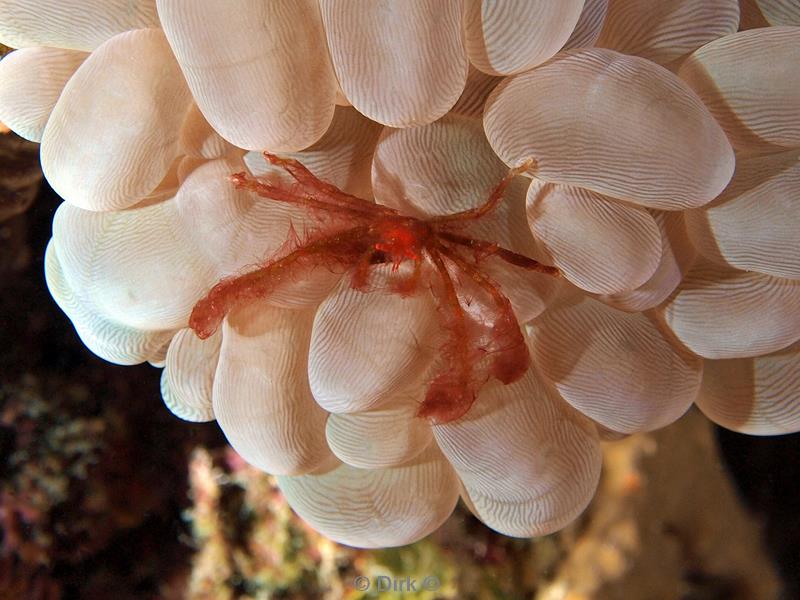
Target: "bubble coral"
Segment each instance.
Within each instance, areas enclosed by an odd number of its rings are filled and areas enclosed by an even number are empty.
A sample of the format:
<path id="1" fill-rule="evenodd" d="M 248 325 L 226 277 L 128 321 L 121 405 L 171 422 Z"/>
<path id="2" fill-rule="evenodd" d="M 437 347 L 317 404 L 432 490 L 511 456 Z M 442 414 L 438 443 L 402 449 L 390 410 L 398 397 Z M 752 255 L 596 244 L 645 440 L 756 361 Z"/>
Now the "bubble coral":
<path id="1" fill-rule="evenodd" d="M 711 419 L 734 429 L 764 434 L 798 430 L 799 294 L 796 266 L 797 113 L 800 102 L 796 86 L 800 29 L 786 24 L 738 32 L 740 11 L 735 0 L 515 2 L 241 3 L 237 9 L 167 0 L 153 4 L 70 2 L 58 9 L 72 26 L 52 29 L 21 9 L 27 1 L 0 2 L 26 19 L 6 22 L 0 40 L 18 46 L 46 44 L 78 49 L 23 48 L 0 63 L 0 78 L 33 98 L 24 110 L 18 94 L 0 93 L 0 121 L 41 136 L 44 173 L 66 201 L 56 215 L 45 267 L 49 288 L 89 348 L 109 361 L 163 365 L 162 390 L 167 406 L 184 419 L 217 421 L 236 450 L 249 462 L 275 475 L 290 504 L 308 522 L 333 539 L 358 546 L 399 545 L 421 538 L 443 522 L 460 496 L 485 524 L 508 535 L 531 536 L 555 531 L 577 516 L 594 493 L 600 466 L 599 438 L 663 427 L 681 416 L 695 400 Z M 192 308 L 217 282 L 261 265 L 309 225 L 309 215 L 231 186 L 229 175 L 246 169 L 268 181 L 282 181 L 255 149 L 299 159 L 315 176 L 358 196 L 422 220 L 476 208 L 511 167 L 530 161 L 527 171 L 509 182 L 505 202 L 475 225 L 475 236 L 561 270 L 564 281 L 487 262 L 485 267 L 525 327 L 533 364 L 517 382 L 486 384 L 468 413 L 456 420 L 434 424 L 415 416 L 438 355 L 436 306 L 426 294 L 401 295 L 359 292 L 332 270 L 316 269 L 278 293 L 233 308 L 215 333 L 201 342 L 187 326 Z M 753 18 L 791 21 L 792 2 L 750 2 Z M 75 7 L 98 12 L 103 27 L 82 27 Z M 376 261 L 369 269 L 377 285 L 391 277 L 392 265 Z"/>

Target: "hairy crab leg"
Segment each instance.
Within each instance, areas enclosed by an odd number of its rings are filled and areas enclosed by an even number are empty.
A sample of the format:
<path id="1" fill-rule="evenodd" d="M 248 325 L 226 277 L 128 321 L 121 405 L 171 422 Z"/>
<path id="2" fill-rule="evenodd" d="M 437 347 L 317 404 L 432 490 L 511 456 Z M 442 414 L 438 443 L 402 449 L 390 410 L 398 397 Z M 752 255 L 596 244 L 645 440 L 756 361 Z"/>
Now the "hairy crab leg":
<path id="1" fill-rule="evenodd" d="M 274 165 L 281 167 L 287 172 L 302 186 L 324 193 L 333 204 L 350 209 L 355 209 L 373 215 L 380 213 L 387 215 L 394 215 L 398 214 L 396 210 L 390 208 L 344 192 L 334 185 L 318 178 L 300 162 L 295 159 L 283 158 L 267 152 L 263 152 L 265 159 Z"/>
<path id="2" fill-rule="evenodd" d="M 414 263 L 413 270 L 410 276 L 399 278 L 393 281 L 391 289 L 394 293 L 400 294 L 402 296 L 409 296 L 415 293 L 419 288 L 419 284 L 422 274 L 423 256 L 419 256 L 413 259 Z"/>
<path id="3" fill-rule="evenodd" d="M 445 327 L 451 339 L 446 344 L 449 363 L 446 367 L 451 367 L 435 377 L 429 386 L 424 400 L 417 413 L 420 417 L 430 418 L 437 423 L 449 422 L 458 418 L 468 411 L 477 396 L 470 384 L 472 377 L 473 369 L 469 354 L 470 349 L 467 318 L 448 270 L 437 248 L 427 248 L 426 252 L 438 274 L 444 291 L 438 294 L 432 285 L 432 293 L 440 305 L 440 310 L 447 311 L 448 323 Z"/>
<path id="4" fill-rule="evenodd" d="M 528 159 L 518 166 L 509 170 L 507 174 L 493 190 L 487 200 L 481 205 L 475 208 L 447 215 L 438 216 L 428 219 L 429 223 L 436 224 L 452 223 L 463 221 L 477 220 L 495 209 L 499 204 L 507 187 L 514 178 L 528 170 L 535 162 L 533 159 Z"/>
<path id="5" fill-rule="evenodd" d="M 368 273 L 373 263 L 373 259 L 377 251 L 371 246 L 367 251 L 363 253 L 356 263 L 351 276 L 351 287 L 356 290 L 366 291 L 368 287 L 370 273 Z"/>
<path id="6" fill-rule="evenodd" d="M 375 215 L 365 207 L 347 206 L 324 201 L 307 193 L 301 194 L 250 177 L 244 172 L 239 172 L 230 176 L 231 181 L 237 189 L 245 189 L 254 192 L 263 197 L 280 202 L 303 206 L 323 212 L 332 212 L 343 213 L 352 218 L 361 219 L 374 219 Z"/>
<path id="7" fill-rule="evenodd" d="M 492 375 L 505 384 L 511 383 L 523 376 L 529 365 L 529 353 L 520 329 L 519 323 L 508 298 L 499 290 L 494 282 L 462 258 L 452 249 L 442 246 L 440 252 L 459 267 L 464 272 L 472 278 L 474 282 L 490 295 L 498 309 L 499 317 L 493 325 L 493 333 L 494 341 L 502 344 L 498 349 L 493 362 Z"/>
<path id="8" fill-rule="evenodd" d="M 307 268 L 334 262 L 350 267 L 355 260 L 363 253 L 363 241 L 368 231 L 368 227 L 358 227 L 319 239 L 301 247 L 280 258 L 270 262 L 262 267 L 239 276 L 230 277 L 219 282 L 210 290 L 206 296 L 196 303 L 189 320 L 189 325 L 200 339 L 205 339 L 214 333 L 228 312 L 241 302 L 267 297 L 274 291 L 278 284 L 290 277 L 296 268 Z"/>
<path id="9" fill-rule="evenodd" d="M 468 247 L 472 249 L 484 252 L 488 255 L 494 255 L 515 266 L 553 276 L 560 276 L 560 270 L 556 267 L 545 265 L 533 259 L 506 249 L 494 243 L 468 237 L 445 231 L 438 233 L 439 237 L 453 243 Z"/>

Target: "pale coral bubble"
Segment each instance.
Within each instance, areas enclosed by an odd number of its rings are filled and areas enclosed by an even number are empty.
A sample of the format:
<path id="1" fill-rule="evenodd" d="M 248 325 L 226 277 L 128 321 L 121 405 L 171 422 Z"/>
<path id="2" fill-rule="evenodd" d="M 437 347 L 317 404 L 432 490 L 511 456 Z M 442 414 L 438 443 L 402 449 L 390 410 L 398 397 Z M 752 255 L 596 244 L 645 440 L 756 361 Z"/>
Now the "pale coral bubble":
<path id="1" fill-rule="evenodd" d="M 220 426 L 233 447 L 248 462 L 272 474 L 298 474 L 307 473 L 334 460 L 325 440 L 325 422 L 328 414 L 316 404 L 309 388 L 306 368 L 313 310 L 298 311 L 271 307 L 260 301 L 231 311 L 223 325 L 219 362 L 213 383 L 213 411 Z"/>
<path id="2" fill-rule="evenodd" d="M 328 537 L 339 543 L 366 548 L 392 547 L 413 543 L 437 529 L 451 514 L 458 499 L 458 480 L 452 468 L 433 443 L 427 450 L 414 459 L 399 466 L 376 469 L 360 469 L 343 464 L 327 472 L 296 477 L 278 477 L 278 483 L 291 507 L 309 524 Z"/>
<path id="3" fill-rule="evenodd" d="M 763 15 L 771 25 L 785 25 L 800 26 L 800 4 L 795 0 L 754 0 Z"/>
<path id="4" fill-rule="evenodd" d="M 123 32 L 136 29 L 157 27 L 159 23 L 154 0 L 0 0 L 0 43 L 16 48 L 42 46 L 88 51 L 93 50 L 112 37 Z"/>
<path id="5" fill-rule="evenodd" d="M 678 288 L 660 310 L 666 323 L 682 343 L 695 353 L 706 358 L 721 359 L 756 356 L 781 349 L 800 339 L 800 281 L 773 277 L 753 272 L 746 272 L 707 262 L 699 257 Z"/>
<path id="6" fill-rule="evenodd" d="M 541 67 L 507 79 L 491 93 L 484 115 L 484 124 L 491 146 L 508 165 L 517 165 L 521 160 L 534 159 L 532 174 L 545 181 L 573 185 L 652 208 L 675 210 L 704 205 L 720 193 L 732 177 L 735 161 L 733 151 L 722 130 L 694 92 L 672 73 L 646 60 L 603 49 L 587 49 L 565 52 Z"/>
<path id="7" fill-rule="evenodd" d="M 668 0 L 646 1 L 610 0 L 608 12 L 603 29 L 597 41 L 597 46 L 613 49 L 623 53 L 636 55 L 666 66 L 709 42 L 737 31 L 739 22 L 739 0 Z"/>
<path id="8" fill-rule="evenodd" d="M 123 365 L 133 365 L 148 361 L 158 361 L 164 356 L 165 348 L 169 343 L 174 334 L 174 329 L 146 329 L 129 326 L 105 316 L 93 303 L 90 291 L 80 286 L 73 288 L 64 272 L 56 247 L 55 239 L 50 241 L 45 256 L 45 276 L 48 288 L 55 301 L 71 320 L 84 344 L 96 355 L 112 363 Z"/>
<path id="9" fill-rule="evenodd" d="M 471 63 L 483 72 L 494 75 L 506 75 L 528 70 L 546 61 L 558 52 L 569 39 L 581 16 L 584 0 L 562 0 L 555 2 L 544 0 L 508 0 L 501 2 L 482 0 L 467 0 L 464 19 L 466 47 Z"/>
<path id="10" fill-rule="evenodd" d="M 658 266 L 652 277 L 638 288 L 624 292 L 607 295 L 601 295 L 599 299 L 616 308 L 630 312 L 640 312 L 654 308 L 666 300 L 678 285 L 694 260 L 696 251 L 689 239 L 686 230 L 683 213 L 650 210 L 660 230 L 662 251 Z"/>
<path id="11" fill-rule="evenodd" d="M 547 184 L 534 180 L 530 185 L 527 196 L 527 219 L 537 243 L 550 262 L 561 269 L 565 277 L 586 291 L 597 293 L 614 293 L 631 290 L 645 283 L 655 273 L 661 254 L 661 236 L 655 220 L 645 209 L 620 203 L 584 189 L 556 184 Z"/>
<path id="12" fill-rule="evenodd" d="M 706 258 L 743 270 L 756 271 L 770 275 L 792 279 L 800 279 L 800 176 L 800 154 L 795 150 L 783 153 L 739 158 L 735 176 L 728 188 L 714 201 L 704 208 L 686 212 L 686 222 L 693 243 Z"/>
<path id="13" fill-rule="evenodd" d="M 574 298 L 556 305 L 533 323 L 534 359 L 539 370 L 572 406 L 607 428 L 624 433 L 653 430 L 668 425 L 684 414 L 694 400 L 700 384 L 702 361 L 684 350 L 671 344 L 649 317 L 643 314 L 622 312 L 589 298 Z"/>
<path id="14" fill-rule="evenodd" d="M 796 345 L 764 356 L 726 360 L 705 360 L 703 383 L 697 402 L 701 410 L 716 423 L 732 430 L 753 435 L 775 435 L 797 432 L 800 428 L 800 346 Z"/>
<path id="15" fill-rule="evenodd" d="M 586 0 L 579 19 L 570 37 L 561 50 L 565 50 L 575 48 L 590 47 L 595 45 L 603 27 L 608 12 L 609 0 Z"/>
<path id="16" fill-rule="evenodd" d="M 106 42 L 89 56 L 68 82 L 52 113 L 42 138 L 41 159 L 44 173 L 54 190 L 70 203 L 88 210 L 116 210 L 132 206 L 155 189 L 169 171 L 177 153 L 181 127 L 191 104 L 191 96 L 162 32 L 156 29 L 143 29 L 120 34 Z"/>
<path id="17" fill-rule="evenodd" d="M 164 368 L 161 379 L 161 393 L 165 404 L 173 414 L 185 420 L 195 422 L 203 422 L 215 420 L 212 404 L 212 388 L 219 357 L 221 334 L 218 332 L 207 340 L 200 340 L 191 329 L 181 329 L 175 335 L 170 343 L 166 354 Z"/>
<path id="18" fill-rule="evenodd" d="M 386 0 L 363 2 L 321 0 L 320 4 L 332 60 L 342 90 L 348 101 L 364 115 L 380 123 L 395 127 L 410 127 L 432 122 L 444 115 L 455 103 L 464 88 L 468 66 L 461 35 L 462 5 L 457 0 L 405 0 L 401 2 Z"/>
<path id="19" fill-rule="evenodd" d="M 66 83 L 87 56 L 85 52 L 52 48 L 37 47 L 18 50 L 7 55 L 0 62 L 0 121 L 20 136 L 32 141 L 39 142 L 51 113 Z"/>
<path id="20" fill-rule="evenodd" d="M 233 145 L 250 150 L 295 151 L 310 145 L 322 136 L 331 122 L 335 105 L 336 83 L 328 56 L 318 5 L 315 0 L 297 0 L 290 2 L 264 2 L 260 0 L 242 0 L 238 2 L 197 2 L 193 0 L 159 0 L 158 7 L 163 27 L 199 108 L 215 130 Z"/>
<path id="21" fill-rule="evenodd" d="M 433 440 L 429 422 L 416 416 L 421 400 L 424 395 L 424 389 L 421 384 L 413 393 L 407 393 L 391 399 L 379 408 L 355 413 L 330 414 L 326 426 L 326 437 L 332 450 L 340 460 L 352 466 L 360 468 L 379 468 L 397 466 L 412 459 L 426 449 Z"/>
<path id="22" fill-rule="evenodd" d="M 394 294 L 366 293 L 351 289 L 349 278 L 344 278 L 333 292 L 320 306 L 315 319 L 308 367 L 312 390 L 318 403 L 328 411 L 345 413 L 366 410 L 382 405 L 394 395 L 418 383 L 429 367 L 436 347 L 437 323 L 435 306 L 428 292 L 405 298 Z M 390 274 L 391 265 L 385 265 L 374 275 L 376 286 L 384 285 Z"/>
<path id="23" fill-rule="evenodd" d="M 697 93 L 726 132 L 738 152 L 776 152 L 800 146 L 800 121 L 796 118 L 800 110 L 800 87 L 796 84 L 800 76 L 800 27 L 768 27 L 736 33 L 707 44 L 695 52 L 682 64 L 678 73 Z"/>
<path id="24" fill-rule="evenodd" d="M 596 429 L 586 418 L 569 408 L 552 388 L 547 387 L 531 369 L 520 381 L 509 385 L 489 384 L 465 418 L 433 427 L 436 441 L 457 472 L 464 486 L 464 498 L 470 510 L 488 526 L 504 535 L 527 537 L 548 534 L 561 528 L 579 515 L 593 496 L 599 477 L 601 456 Z"/>

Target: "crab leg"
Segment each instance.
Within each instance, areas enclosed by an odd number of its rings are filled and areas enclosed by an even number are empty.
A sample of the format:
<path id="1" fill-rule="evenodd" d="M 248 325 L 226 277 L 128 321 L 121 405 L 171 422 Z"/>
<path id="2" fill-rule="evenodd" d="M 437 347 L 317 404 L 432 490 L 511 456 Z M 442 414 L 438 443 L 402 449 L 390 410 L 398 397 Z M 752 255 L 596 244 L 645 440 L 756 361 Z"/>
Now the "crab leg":
<path id="1" fill-rule="evenodd" d="M 528 170 L 534 162 L 533 159 L 528 159 L 517 167 L 510 169 L 506 175 L 493 190 L 487 200 L 481 205 L 475 208 L 447 215 L 439 216 L 434 217 L 428 220 L 430 223 L 439 224 L 449 223 L 479 219 L 495 209 L 499 204 L 507 187 L 513 179 L 515 177 Z"/>
<path id="2" fill-rule="evenodd" d="M 430 287 L 439 306 L 439 310 L 445 314 L 445 325 L 449 338 L 442 348 L 445 363 L 441 371 L 429 385 L 425 398 L 417 414 L 439 423 L 455 420 L 467 412 L 475 400 L 477 392 L 473 383 L 473 367 L 470 352 L 470 345 L 467 317 L 460 303 L 454 284 L 438 249 L 434 247 L 425 249 L 441 281 L 441 290 L 435 286 Z"/>
<path id="3" fill-rule="evenodd" d="M 365 220 L 374 218 L 374 214 L 363 207 L 343 205 L 321 199 L 307 193 L 299 193 L 295 190 L 272 185 L 261 180 L 249 177 L 244 171 L 229 176 L 236 189 L 244 189 L 252 191 L 263 197 L 280 202 L 304 206 L 317 211 L 342 213 L 351 218 Z"/>
<path id="4" fill-rule="evenodd" d="M 440 233 L 439 236 L 447 241 L 484 252 L 488 255 L 494 255 L 511 264 L 525 269 L 542 273 L 554 276 L 560 276 L 560 270 L 556 267 L 545 265 L 533 259 L 506 249 L 495 243 L 488 242 L 483 240 L 475 239 L 445 231 Z"/>
<path id="5" fill-rule="evenodd" d="M 460 269 L 472 278 L 474 282 L 490 295 L 495 305 L 497 312 L 492 327 L 492 340 L 498 344 L 492 359 L 491 374 L 503 383 L 507 384 L 517 380 L 525 373 L 529 364 L 529 353 L 517 319 L 510 302 L 490 279 L 462 258 L 452 249 L 442 246 L 440 252 L 456 264 Z"/>
<path id="6" fill-rule="evenodd" d="M 282 158 L 268 152 L 263 152 L 265 159 L 274 165 L 281 167 L 295 179 L 304 189 L 319 192 L 325 195 L 325 199 L 335 206 L 366 213 L 373 217 L 378 213 L 388 215 L 394 215 L 398 214 L 396 210 L 369 201 L 342 191 L 331 183 L 321 180 L 312 173 L 301 163 L 294 159 Z"/>
<path id="7" fill-rule="evenodd" d="M 202 340 L 214 333 L 224 318 L 235 306 L 248 301 L 269 296 L 283 282 L 291 278 L 299 270 L 326 264 L 337 264 L 350 267 L 364 251 L 362 246 L 368 227 L 357 227 L 352 229 L 319 239 L 306 245 L 302 246 L 282 257 L 274 260 L 259 268 L 239 276 L 230 277 L 219 282 L 195 305 L 189 320 L 189 325 Z"/>

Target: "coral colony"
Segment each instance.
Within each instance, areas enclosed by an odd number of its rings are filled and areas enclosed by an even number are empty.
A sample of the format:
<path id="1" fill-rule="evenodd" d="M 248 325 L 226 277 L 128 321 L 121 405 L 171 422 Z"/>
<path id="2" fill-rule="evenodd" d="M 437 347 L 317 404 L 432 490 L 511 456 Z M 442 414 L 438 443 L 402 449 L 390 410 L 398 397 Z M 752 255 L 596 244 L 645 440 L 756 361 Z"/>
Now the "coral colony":
<path id="1" fill-rule="evenodd" d="M 222 280 L 194 307 L 189 325 L 203 340 L 214 333 L 227 313 L 238 304 L 268 296 L 320 266 L 341 274 L 349 271 L 352 288 L 363 292 L 374 291 L 370 276 L 373 265 L 392 264 L 388 292 L 409 296 L 428 288 L 435 301 L 445 337 L 439 370 L 432 380 L 417 415 L 438 423 L 451 422 L 467 413 L 482 386 L 492 376 L 507 385 L 521 378 L 530 364 L 529 352 L 509 300 L 482 270 L 479 263 L 490 258 L 503 260 L 517 267 L 558 276 L 558 270 L 484 240 L 473 238 L 467 232 L 468 226 L 496 209 L 510 180 L 531 167 L 531 160 L 509 171 L 482 205 L 463 212 L 423 219 L 404 215 L 395 210 L 346 193 L 331 184 L 318 179 L 297 160 L 286 159 L 264 152 L 267 161 L 285 170 L 295 181 L 290 185 L 274 184 L 264 178 L 252 178 L 241 171 L 230 178 L 237 188 L 251 190 L 265 198 L 302 207 L 313 224 L 306 228 L 302 241 L 292 228 L 284 246 L 256 270 Z M 410 261 L 412 268 L 401 272 L 401 265 Z"/>

